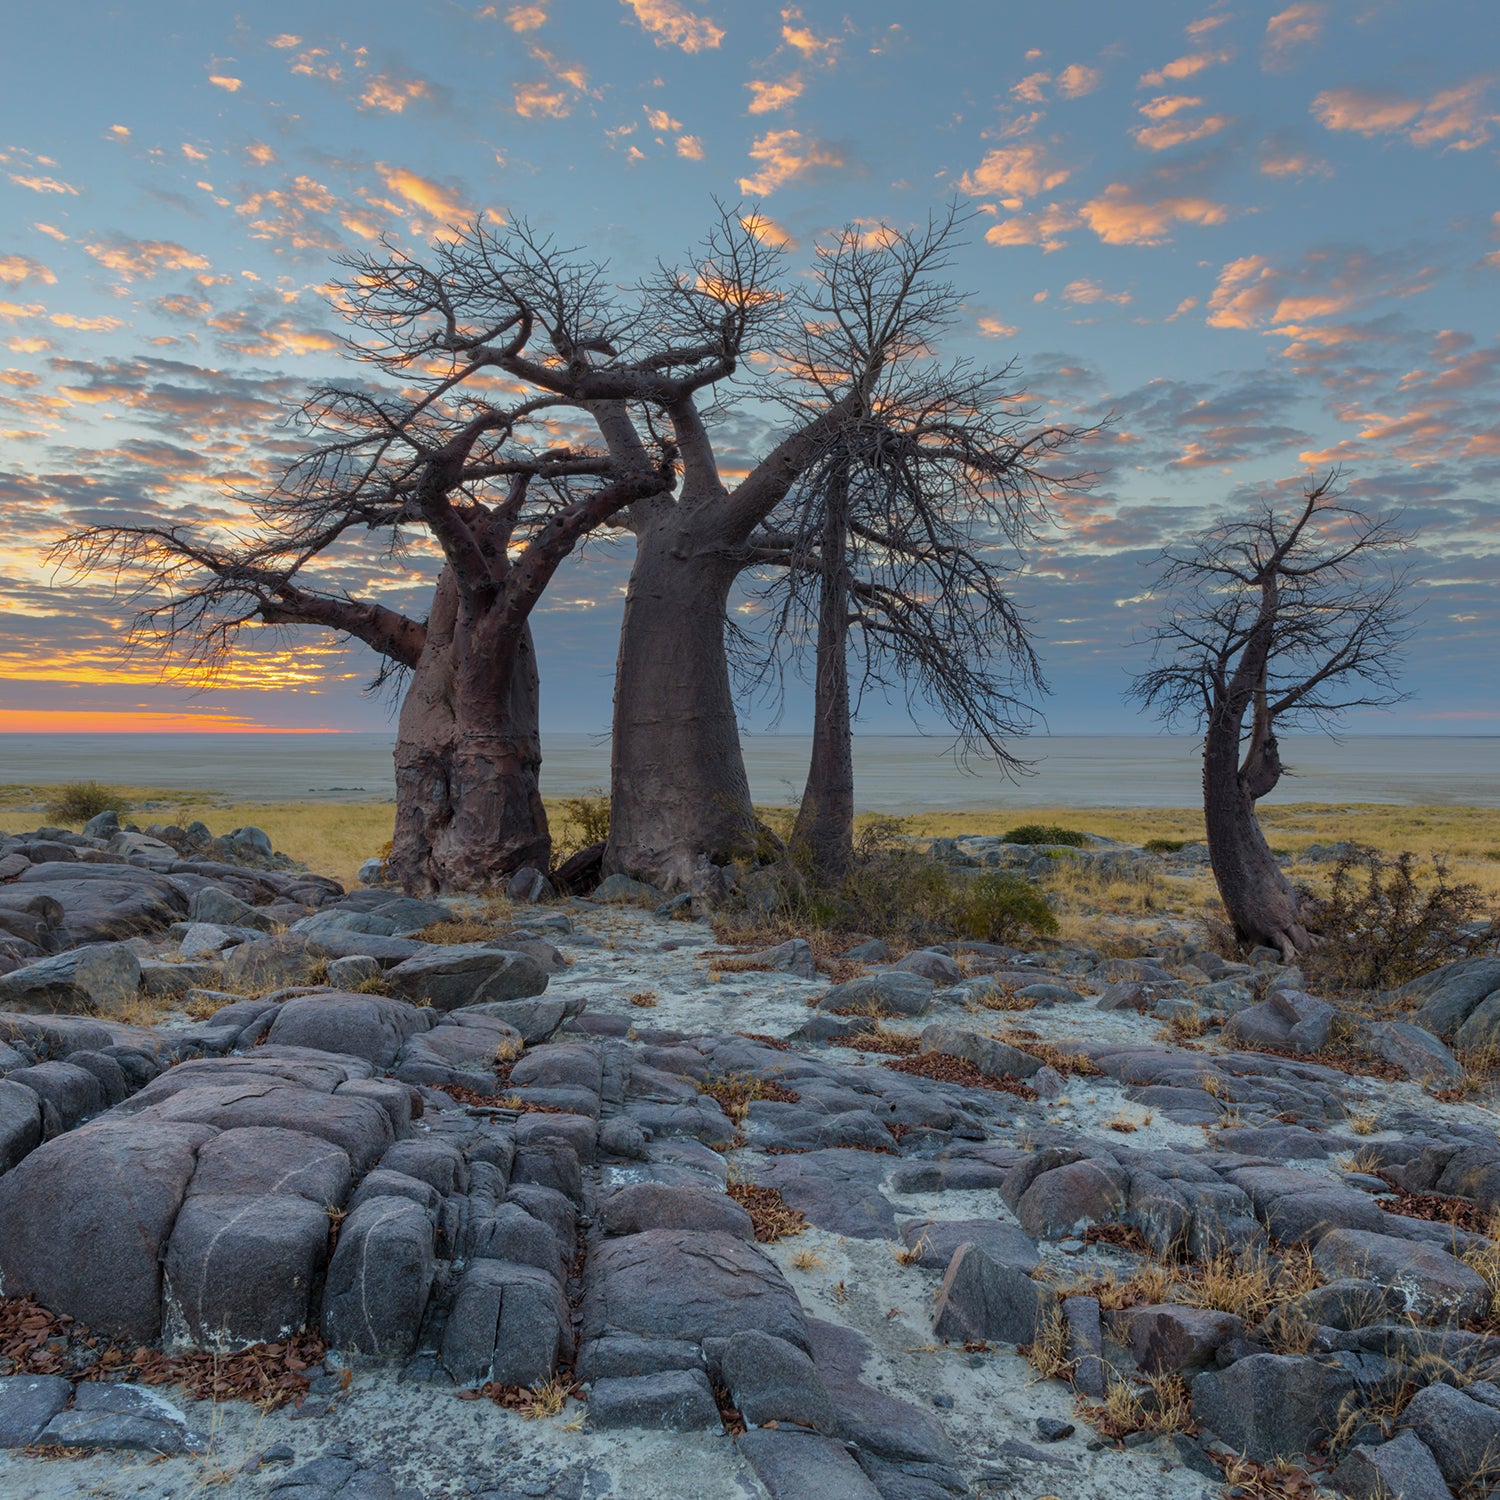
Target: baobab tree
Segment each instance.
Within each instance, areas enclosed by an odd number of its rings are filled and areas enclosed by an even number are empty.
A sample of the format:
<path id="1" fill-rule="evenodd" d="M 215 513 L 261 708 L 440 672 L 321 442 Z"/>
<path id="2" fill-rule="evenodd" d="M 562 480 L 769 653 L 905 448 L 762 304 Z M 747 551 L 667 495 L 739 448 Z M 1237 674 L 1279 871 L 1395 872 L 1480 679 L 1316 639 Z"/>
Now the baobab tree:
<path id="1" fill-rule="evenodd" d="M 1287 511 L 1268 504 L 1246 519 L 1224 519 L 1192 538 L 1183 550 L 1165 552 L 1157 591 L 1168 600 L 1170 612 L 1154 632 L 1155 664 L 1133 682 L 1133 695 L 1169 721 L 1193 718 L 1203 734 L 1203 790 L 1207 840 L 1216 883 L 1238 939 L 1277 949 L 1289 961 L 1315 944 L 1315 908 L 1289 883 L 1264 839 L 1255 804 L 1276 787 L 1283 773 L 1278 731 L 1300 723 L 1326 726 L 1347 710 L 1395 703 L 1403 696 L 1394 685 L 1409 612 L 1403 604 L 1404 574 L 1392 560 L 1410 539 L 1389 520 L 1373 517 L 1340 503 L 1333 473 L 1306 488 L 1300 504 Z"/>
<path id="2" fill-rule="evenodd" d="M 923 349 L 887 368 L 863 415 L 846 419 L 826 441 L 824 452 L 754 539 L 758 561 L 771 570 L 766 585 L 768 651 L 755 676 L 780 678 L 781 657 L 813 641 L 814 722 L 809 772 L 791 837 L 793 849 L 825 883 L 842 879 L 853 855 L 854 797 L 852 725 L 856 700 L 864 691 L 900 690 L 914 714 L 936 709 L 954 731 L 959 754 L 980 753 L 1011 773 L 1022 766 L 1010 743 L 1035 722 L 1034 697 L 1046 690 L 1028 624 L 1011 595 L 1023 545 L 1045 520 L 1048 493 L 1082 485 L 1088 476 L 1061 471 L 1054 460 L 1089 433 L 1080 429 L 1036 426 L 1014 387 L 1015 366 L 977 370 L 963 363 L 941 366 Z M 817 369 L 827 371 L 833 350 L 823 349 Z M 859 682 L 851 694 L 851 657 Z"/>

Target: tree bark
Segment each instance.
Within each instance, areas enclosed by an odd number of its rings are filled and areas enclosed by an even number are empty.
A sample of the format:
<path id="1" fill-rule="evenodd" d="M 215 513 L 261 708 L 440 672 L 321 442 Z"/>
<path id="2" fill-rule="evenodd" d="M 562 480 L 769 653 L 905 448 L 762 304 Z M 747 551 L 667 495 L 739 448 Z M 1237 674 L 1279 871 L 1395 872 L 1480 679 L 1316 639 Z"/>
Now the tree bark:
<path id="1" fill-rule="evenodd" d="M 552 848 L 537 780 L 541 762 L 537 665 L 528 623 L 509 621 L 500 607 L 466 604 L 448 567 L 439 578 L 424 647 L 401 708 L 396 749 L 397 820 L 388 870 L 413 895 L 493 887 L 522 865 L 546 869 Z"/>
<path id="2" fill-rule="evenodd" d="M 838 885 L 847 873 L 853 857 L 854 795 L 851 712 L 847 653 L 850 601 L 850 578 L 847 563 L 847 485 L 835 481 L 827 498 L 821 544 L 819 616 L 817 629 L 813 742 L 807 779 L 791 839 L 792 849 L 809 861 L 815 878 L 824 885 Z"/>
<path id="3" fill-rule="evenodd" d="M 741 750 L 724 639 L 728 596 L 740 566 L 715 540 L 698 538 L 695 512 L 673 505 L 648 506 L 638 529 L 636 557 L 626 598 L 617 669 L 613 719 L 611 829 L 604 861 L 605 874 L 623 872 L 667 890 L 687 888 L 702 862 L 723 863 L 755 853 L 759 836 Z"/>
<path id="4" fill-rule="evenodd" d="M 1282 772 L 1275 734 L 1257 718 L 1256 732 L 1242 765 L 1240 758 L 1241 723 L 1233 714 L 1217 709 L 1205 735 L 1203 781 L 1206 829 L 1211 865 L 1225 907 L 1239 939 L 1277 949 L 1288 962 L 1309 948 L 1312 940 L 1302 921 L 1302 899 L 1292 887 L 1267 844 L 1256 816 L 1255 802 L 1274 787 Z"/>

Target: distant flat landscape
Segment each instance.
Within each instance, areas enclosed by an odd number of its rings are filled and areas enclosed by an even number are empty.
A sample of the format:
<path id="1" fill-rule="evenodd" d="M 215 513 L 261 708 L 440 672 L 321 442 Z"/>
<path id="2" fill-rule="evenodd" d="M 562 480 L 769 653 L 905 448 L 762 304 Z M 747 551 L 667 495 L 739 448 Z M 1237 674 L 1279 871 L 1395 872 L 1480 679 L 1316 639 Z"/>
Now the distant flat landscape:
<path id="1" fill-rule="evenodd" d="M 198 790 L 241 801 L 363 802 L 393 800 L 392 735 L 374 733 L 318 734 L 0 734 L 0 785 L 55 784 L 86 779 L 127 786 Z M 1192 807 L 1199 799 L 1198 741 L 1190 737 L 1142 736 L 1038 736 L 1017 746 L 1033 762 L 1033 774 L 1012 780 L 977 761 L 965 772 L 938 737 L 871 735 L 854 740 L 860 810 L 894 812 L 1023 807 Z M 1267 803 L 1365 803 L 1500 806 L 1500 736 L 1392 736 L 1290 737 L 1282 742 L 1289 773 Z M 744 747 L 754 798 L 762 806 L 794 801 L 806 771 L 809 740 L 801 735 L 746 736 Z M 542 785 L 547 797 L 568 797 L 609 783 L 609 741 L 604 737 L 558 734 L 546 739 Z"/>

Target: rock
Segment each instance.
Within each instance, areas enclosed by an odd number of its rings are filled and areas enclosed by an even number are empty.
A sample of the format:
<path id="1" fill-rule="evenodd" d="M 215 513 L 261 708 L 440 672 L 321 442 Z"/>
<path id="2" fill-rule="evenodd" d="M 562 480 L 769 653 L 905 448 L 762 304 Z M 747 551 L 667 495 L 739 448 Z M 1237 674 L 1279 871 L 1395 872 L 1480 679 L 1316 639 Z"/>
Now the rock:
<path id="1" fill-rule="evenodd" d="M 1321 1235 L 1313 1252 L 1314 1263 L 1329 1277 L 1355 1277 L 1376 1281 L 1399 1296 L 1405 1313 L 1424 1322 L 1464 1322 L 1485 1316 L 1492 1297 L 1487 1283 L 1475 1270 L 1437 1247 L 1355 1229 L 1335 1228 Z"/>
<path id="2" fill-rule="evenodd" d="M 733 1403 L 750 1426 L 761 1426 L 774 1422 L 800 1425 L 828 1435 L 835 1431 L 838 1423 L 828 1389 L 807 1353 L 791 1344 L 753 1329 L 734 1334 L 726 1342 L 719 1361 L 723 1384 L 728 1388 Z"/>
<path id="3" fill-rule="evenodd" d="M 971 1243 L 957 1249 L 939 1291 L 933 1322 L 934 1336 L 960 1342 L 979 1340 L 1024 1344 L 1034 1341 L 1046 1317 L 1055 1309 L 1055 1299 L 1027 1275 L 1012 1266 L 999 1264 Z"/>
<path id="4" fill-rule="evenodd" d="M 791 973 L 796 977 L 810 980 L 817 979 L 817 970 L 810 945 L 802 938 L 793 938 L 772 948 L 745 955 L 742 962 L 749 969 Z"/>
<path id="5" fill-rule="evenodd" d="M 272 920 L 245 901 L 219 886 L 207 885 L 194 892 L 190 901 L 188 913 L 190 922 L 233 928 L 251 929 L 268 934 L 272 929 Z"/>
<path id="6" fill-rule="evenodd" d="M 328 991 L 296 996 L 282 1005 L 266 1037 L 271 1045 L 303 1047 L 364 1058 L 381 1069 L 390 1068 L 408 1038 L 431 1029 L 434 1013 L 403 1001 L 382 996 Z"/>
<path id="7" fill-rule="evenodd" d="M 636 904 L 654 907 L 664 899 L 664 893 L 653 886 L 621 874 L 614 874 L 602 880 L 592 893 L 592 900 L 607 904 Z"/>
<path id="8" fill-rule="evenodd" d="M 0 1448 L 22 1448 L 34 1443 L 51 1420 L 69 1404 L 74 1389 L 66 1379 L 52 1375 L 14 1375 L 0 1378 Z"/>
<path id="9" fill-rule="evenodd" d="M 1451 1500 L 1451 1492 L 1432 1453 L 1414 1433 L 1408 1430 L 1400 1432 L 1393 1440 L 1372 1446 L 1356 1445 L 1328 1478 L 1329 1487 L 1352 1500 Z"/>
<path id="10" fill-rule="evenodd" d="M 886 970 L 865 975 L 830 989 L 818 1000 L 817 1008 L 824 1012 L 922 1016 L 930 1007 L 934 982 L 922 976 L 895 970 Z"/>
<path id="11" fill-rule="evenodd" d="M 155 1389 L 127 1384 L 83 1383 L 76 1388 L 73 1407 L 55 1415 L 37 1440 L 40 1445 L 90 1449 L 126 1449 L 171 1455 L 206 1451 L 206 1441 L 188 1430 L 186 1416 Z"/>
<path id="12" fill-rule="evenodd" d="M 507 883 L 506 892 L 510 899 L 521 904 L 531 905 L 555 899 L 556 893 L 552 885 L 543 872 L 531 867 L 522 867 L 513 873 Z"/>
<path id="13" fill-rule="evenodd" d="M 27 1013 L 91 1011 L 106 1014 L 138 996 L 141 974 L 140 962 L 134 950 L 121 943 L 90 944 L 43 959 L 0 976 L 0 1008 Z"/>
<path id="14" fill-rule="evenodd" d="M 326 933 L 352 934 L 387 937 L 396 937 L 398 924 L 381 911 L 367 912 L 348 910 L 335 907 L 320 910 L 298 919 L 291 924 L 289 931 L 314 938 Z"/>
<path id="15" fill-rule="evenodd" d="M 654 1228 L 717 1231 L 727 1233 L 744 1240 L 754 1240 L 753 1225 L 749 1214 L 741 1205 L 725 1194 L 657 1183 L 637 1183 L 620 1188 L 605 1199 L 601 1207 L 600 1216 L 606 1235 L 630 1235 Z"/>
<path id="16" fill-rule="evenodd" d="M 1500 956 L 1485 955 L 1459 961 L 1442 967 L 1409 982 L 1395 993 L 1405 1009 L 1415 1002 L 1419 1005 L 1410 1018 L 1415 1024 L 1439 1036 L 1452 1036 L 1485 999 L 1500 990 Z"/>
<path id="17" fill-rule="evenodd" d="M 84 823 L 81 831 L 86 838 L 108 840 L 121 829 L 118 813 L 115 809 L 108 808 L 93 816 Z"/>
<path id="18" fill-rule="evenodd" d="M 1039 1058 L 1006 1043 L 951 1025 L 939 1023 L 924 1027 L 921 1034 L 921 1050 L 944 1053 L 970 1062 L 988 1077 L 997 1078 L 1005 1077 L 1028 1078 L 1040 1070 L 1042 1064 Z"/>
<path id="19" fill-rule="evenodd" d="M 1334 1022 L 1339 1013 L 1326 1002 L 1293 990 L 1277 990 L 1267 1001 L 1238 1011 L 1225 1023 L 1224 1038 L 1253 1048 L 1308 1053 L 1317 1052 L 1328 1044 Z"/>
<path id="20" fill-rule="evenodd" d="M 274 1482 L 268 1492 L 269 1500 L 423 1500 L 416 1491 L 398 1490 L 388 1474 L 363 1466 L 355 1459 L 344 1456 L 349 1450 L 345 1447 L 299 1467 Z M 509 1500 L 515 1492 L 506 1491 L 499 1500 Z"/>
<path id="21" fill-rule="evenodd" d="M 509 1001 L 496 1001 L 460 1008 L 462 1013 L 490 1016 L 513 1028 L 529 1047 L 549 1041 L 567 1019 L 582 1014 L 586 1002 L 579 996 L 548 995 Z"/>
<path id="22" fill-rule="evenodd" d="M 305 982 L 315 960 L 330 956 L 328 948 L 304 935 L 286 933 L 245 942 L 231 949 L 223 961 L 223 971 L 226 983 L 240 989 L 258 988 L 265 991 Z"/>
<path id="23" fill-rule="evenodd" d="M 599 1431 L 628 1427 L 644 1427 L 681 1432 L 721 1430 L 719 1414 L 709 1382 L 701 1370 L 670 1370 L 657 1373 L 596 1379 L 589 1394 L 588 1413 L 591 1425 Z"/>
<path id="24" fill-rule="evenodd" d="M 270 837 L 262 830 L 252 824 L 232 831 L 224 837 L 241 853 L 268 858 L 274 853 Z"/>
<path id="25" fill-rule="evenodd" d="M 469 1261 L 462 1274 L 442 1342 L 441 1363 L 459 1384 L 474 1386 L 492 1380 L 503 1386 L 531 1386 L 553 1378 L 562 1359 L 572 1354 L 571 1321 L 568 1306 L 553 1275 L 531 1266 L 490 1259 Z"/>
<path id="26" fill-rule="evenodd" d="M 340 1227 L 338 1242 L 328 1267 L 320 1321 L 324 1338 L 336 1348 L 390 1358 L 402 1358 L 413 1352 L 435 1272 L 435 1230 L 431 1219 L 421 1207 L 405 1198 L 369 1198 L 351 1213 Z"/>
<path id="27" fill-rule="evenodd" d="M 1039 1175 L 1024 1192 L 1016 1205 L 1016 1213 L 1023 1229 L 1035 1239 L 1060 1239 L 1078 1233 L 1086 1224 L 1117 1219 L 1125 1203 L 1121 1173 L 1091 1161 L 1080 1161 L 1056 1167 Z"/>
<path id="28" fill-rule="evenodd" d="M 633 1335 L 642 1338 L 684 1340 L 701 1344 L 707 1337 L 724 1337 L 753 1328 L 806 1349 L 808 1341 L 805 1320 L 796 1295 L 773 1262 L 749 1244 L 724 1233 L 655 1229 L 633 1235 L 607 1239 L 591 1249 L 585 1281 L 583 1339 Z"/>
<path id="29" fill-rule="evenodd" d="M 549 980 L 541 965 L 529 955 L 474 943 L 429 948 L 385 971 L 387 982 L 397 995 L 440 1011 L 495 1002 L 504 1002 L 543 994 Z"/>
<path id="30" fill-rule="evenodd" d="M 885 942 L 877 938 L 869 938 L 855 944 L 845 951 L 841 956 L 850 960 L 867 963 L 884 963 L 892 958 L 892 951 Z"/>
<path id="31" fill-rule="evenodd" d="M 1492 1048 L 1500 1041 L 1500 991 L 1495 991 L 1476 1006 L 1454 1035 L 1454 1046 L 1473 1049 Z"/>
<path id="32" fill-rule="evenodd" d="M 365 860 L 359 866 L 356 877 L 361 886 L 372 887 L 381 885 L 385 878 L 385 861 L 383 857 L 376 856 Z"/>
<path id="33" fill-rule="evenodd" d="M 829 1438 L 774 1429 L 760 1429 L 742 1434 L 736 1444 L 773 1500 L 883 1500 L 881 1495 L 842 1445 Z"/>
<path id="34" fill-rule="evenodd" d="M 106 942 L 161 930 L 185 914 L 188 902 L 180 887 L 160 873 L 128 865 L 36 864 L 21 873 L 5 891 L 8 908 L 32 894 L 40 894 L 54 901 L 62 919 L 52 924 L 63 943 L 69 946 Z"/>
<path id="35" fill-rule="evenodd" d="M 1073 1385 L 1081 1395 L 1103 1400 L 1106 1388 L 1100 1309 L 1097 1298 L 1075 1295 L 1063 1299 L 1062 1306 L 1067 1335 L 1067 1356 L 1073 1364 Z"/>
<path id="36" fill-rule="evenodd" d="M 1028 1274 L 1042 1262 L 1034 1242 L 1018 1227 L 1000 1219 L 958 1220 L 933 1220 L 911 1219 L 900 1224 L 901 1239 L 909 1247 L 921 1250 L 916 1264 L 935 1269 L 947 1269 L 961 1244 L 972 1243 L 993 1261 Z"/>
<path id="37" fill-rule="evenodd" d="M 955 961 L 945 954 L 927 950 L 915 950 L 907 954 L 894 965 L 896 969 L 914 973 L 929 979 L 936 985 L 946 987 L 959 983 L 963 978 L 963 972 Z"/>
<path id="38" fill-rule="evenodd" d="M 109 1118 L 45 1143 L 0 1180 L 0 1282 L 9 1296 L 31 1296 L 53 1311 L 69 1313 L 99 1333 L 125 1340 L 152 1342 L 160 1335 L 162 1310 L 161 1258 L 196 1162 L 196 1151 L 218 1133 L 210 1125 Z"/>
<path id="39" fill-rule="evenodd" d="M 1306 1453 L 1331 1434 L 1338 1422 L 1343 1402 L 1357 1390 L 1356 1370 L 1339 1361 L 1358 1361 L 1369 1356 L 1336 1356 L 1325 1359 L 1294 1355 L 1252 1354 L 1223 1369 L 1202 1372 L 1192 1385 L 1192 1412 L 1194 1420 L 1217 1435 L 1225 1444 L 1259 1462 Z"/>
<path id="40" fill-rule="evenodd" d="M 43 1111 L 39 1096 L 31 1089 L 7 1079 L 0 1079 L 0 1174 L 7 1172 L 40 1144 L 43 1136 Z"/>
<path id="41" fill-rule="evenodd" d="M 1076 1429 L 1072 1424 L 1057 1418 L 1043 1416 L 1036 1419 L 1035 1428 L 1039 1438 L 1048 1442 L 1058 1442 L 1073 1436 Z"/>
<path id="42" fill-rule="evenodd" d="M 1363 1032 L 1363 1041 L 1377 1057 L 1400 1068 L 1407 1078 L 1420 1082 L 1453 1081 L 1462 1075 L 1462 1069 L 1450 1049 L 1428 1031 L 1405 1022 L 1392 1021 L 1367 1025 Z"/>
<path id="43" fill-rule="evenodd" d="M 1134 1306 L 1109 1315 L 1110 1331 L 1129 1349 L 1142 1370 L 1150 1374 L 1166 1372 L 1192 1374 L 1211 1366 L 1219 1350 L 1243 1336 L 1243 1324 L 1239 1316 L 1215 1310 L 1167 1304 Z"/>
<path id="44" fill-rule="evenodd" d="M 1478 1401 L 1446 1384 L 1434 1383 L 1416 1392 L 1402 1414 L 1402 1421 L 1431 1452 L 1444 1478 L 1453 1486 L 1465 1486 L 1481 1480 L 1492 1484 L 1500 1475 L 1500 1410 Z"/>
<path id="45" fill-rule="evenodd" d="M 379 962 L 372 957 L 360 955 L 330 959 L 327 964 L 327 983 L 333 990 L 354 991 L 360 985 L 378 977 L 382 971 Z"/>

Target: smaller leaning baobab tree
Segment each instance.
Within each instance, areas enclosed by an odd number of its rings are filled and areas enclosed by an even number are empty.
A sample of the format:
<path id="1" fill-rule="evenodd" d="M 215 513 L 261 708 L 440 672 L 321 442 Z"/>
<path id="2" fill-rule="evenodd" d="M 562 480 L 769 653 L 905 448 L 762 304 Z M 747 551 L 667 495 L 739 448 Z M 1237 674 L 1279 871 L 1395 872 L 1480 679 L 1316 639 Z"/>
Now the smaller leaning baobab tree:
<path id="1" fill-rule="evenodd" d="M 1388 519 L 1373 517 L 1340 503 L 1332 473 L 1306 488 L 1301 503 L 1289 511 L 1268 504 L 1246 519 L 1224 519 L 1194 537 L 1183 551 L 1165 551 L 1157 589 L 1170 603 L 1170 614 L 1154 629 L 1155 664 L 1135 679 L 1131 695 L 1169 721 L 1194 718 L 1203 735 L 1203 790 L 1207 839 L 1215 881 L 1238 939 L 1278 949 L 1288 962 L 1315 944 L 1313 905 L 1293 888 L 1268 847 L 1256 816 L 1256 803 L 1276 787 L 1283 773 L 1278 731 L 1297 724 L 1327 726 L 1345 711 L 1401 701 L 1394 684 L 1409 612 L 1403 603 L 1404 573 L 1393 560 L 1410 539 Z"/>

